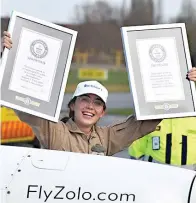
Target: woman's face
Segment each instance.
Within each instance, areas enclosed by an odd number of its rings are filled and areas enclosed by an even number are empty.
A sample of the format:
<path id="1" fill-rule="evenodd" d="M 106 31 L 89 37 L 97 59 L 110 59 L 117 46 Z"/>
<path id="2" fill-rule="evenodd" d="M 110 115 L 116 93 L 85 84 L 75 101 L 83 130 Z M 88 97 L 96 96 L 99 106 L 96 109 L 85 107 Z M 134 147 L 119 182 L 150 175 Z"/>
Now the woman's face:
<path id="1" fill-rule="evenodd" d="M 73 112 L 74 110 L 74 120 L 78 126 L 87 127 L 92 127 L 105 113 L 104 107 L 104 103 L 97 95 L 91 94 L 86 94 L 78 97 L 76 99 L 75 103 L 71 104 L 71 106 L 70 107 Z"/>

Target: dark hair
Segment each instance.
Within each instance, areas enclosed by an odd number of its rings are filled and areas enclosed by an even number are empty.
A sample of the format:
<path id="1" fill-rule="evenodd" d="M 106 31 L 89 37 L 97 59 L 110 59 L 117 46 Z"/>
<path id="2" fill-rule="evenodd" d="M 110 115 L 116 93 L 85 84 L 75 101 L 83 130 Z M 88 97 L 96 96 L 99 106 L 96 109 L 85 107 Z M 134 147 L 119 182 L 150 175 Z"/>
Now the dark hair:
<path id="1" fill-rule="evenodd" d="M 60 120 L 65 123 L 71 118 L 75 119 L 74 118 L 74 111 L 71 110 L 70 105 L 74 103 L 75 103 L 77 97 L 75 97 L 71 99 L 68 104 L 69 114 L 69 116 L 68 117 L 64 117 Z"/>
<path id="2" fill-rule="evenodd" d="M 69 112 L 69 116 L 67 117 L 62 118 L 61 121 L 65 123 L 71 118 L 74 120 L 74 111 L 72 111 L 70 107 L 71 105 L 71 104 L 75 103 L 75 102 L 77 98 L 78 97 L 75 97 L 71 99 L 68 104 Z M 106 106 L 104 101 L 104 104 L 103 109 L 106 110 Z"/>

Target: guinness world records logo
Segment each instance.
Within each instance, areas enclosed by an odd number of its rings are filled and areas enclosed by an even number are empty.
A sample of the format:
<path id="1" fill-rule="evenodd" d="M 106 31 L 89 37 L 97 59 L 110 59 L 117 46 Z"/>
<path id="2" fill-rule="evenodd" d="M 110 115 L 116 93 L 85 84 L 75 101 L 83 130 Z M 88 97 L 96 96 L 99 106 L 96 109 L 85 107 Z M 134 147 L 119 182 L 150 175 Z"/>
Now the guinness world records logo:
<path id="1" fill-rule="evenodd" d="M 35 56 L 37 58 L 43 58 L 47 55 L 48 51 L 48 47 L 46 43 L 42 40 L 36 40 L 32 42 L 30 46 L 30 50 L 33 56 Z"/>
<path id="2" fill-rule="evenodd" d="M 31 101 L 32 100 L 28 97 L 24 99 L 24 104 L 26 105 L 30 105 Z"/>
<path id="3" fill-rule="evenodd" d="M 151 46 L 149 52 L 150 58 L 155 62 L 162 62 L 164 61 L 166 57 L 166 53 L 165 49 L 162 45 L 158 44 L 155 44 Z"/>

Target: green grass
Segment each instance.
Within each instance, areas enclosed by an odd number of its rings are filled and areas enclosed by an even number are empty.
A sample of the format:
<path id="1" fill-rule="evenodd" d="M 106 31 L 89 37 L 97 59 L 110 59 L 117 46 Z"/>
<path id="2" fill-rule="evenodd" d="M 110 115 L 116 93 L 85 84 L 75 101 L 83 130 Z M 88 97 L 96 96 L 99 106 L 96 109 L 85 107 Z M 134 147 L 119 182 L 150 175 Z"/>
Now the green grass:
<path id="1" fill-rule="evenodd" d="M 133 114 L 134 110 L 130 108 L 126 108 L 122 109 L 107 109 L 107 114 L 112 115 L 116 115 L 129 116 L 131 114 Z"/>
<path id="2" fill-rule="evenodd" d="M 109 70 L 108 73 L 108 80 L 104 81 L 98 81 L 101 83 L 110 91 L 108 92 L 129 92 L 128 77 L 127 72 L 124 70 Z M 73 92 L 75 89 L 78 83 L 82 81 L 78 79 L 78 71 L 76 70 L 70 70 L 68 79 L 67 83 L 66 92 Z"/>

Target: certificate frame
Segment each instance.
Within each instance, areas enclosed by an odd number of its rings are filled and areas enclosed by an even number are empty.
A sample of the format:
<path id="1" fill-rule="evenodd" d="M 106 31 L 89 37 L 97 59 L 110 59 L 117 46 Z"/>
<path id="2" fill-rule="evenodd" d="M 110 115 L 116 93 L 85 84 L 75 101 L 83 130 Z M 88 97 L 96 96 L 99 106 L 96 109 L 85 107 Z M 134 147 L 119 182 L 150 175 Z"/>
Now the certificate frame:
<path id="1" fill-rule="evenodd" d="M 7 107 L 49 120 L 54 122 L 58 122 L 69 72 L 77 36 L 77 31 L 42 20 L 16 11 L 13 11 L 9 22 L 8 31 L 12 35 L 13 46 L 10 50 L 5 48 L 2 56 L 0 76 L 0 87 L 1 91 L 0 104 Z M 30 42 L 32 36 L 37 39 L 30 43 Z M 23 68 L 23 60 L 20 59 L 24 56 L 25 65 Z M 43 69 L 39 70 L 42 64 Z M 25 45 L 29 43 L 31 46 Z M 28 88 L 23 84 L 27 84 Z M 28 37 L 24 38 L 24 36 L 30 36 Z M 21 75 L 18 75 L 20 71 Z"/>
<path id="2" fill-rule="evenodd" d="M 186 28 L 184 23 L 175 23 L 173 24 L 147 25 L 141 26 L 130 26 L 121 28 L 121 35 L 123 43 L 123 48 L 128 76 L 129 84 L 134 103 L 134 107 L 137 120 L 161 119 L 166 118 L 172 118 L 183 117 L 196 116 L 196 90 L 194 81 L 189 81 L 186 77 L 187 73 L 192 67 L 188 42 Z M 173 80 L 179 91 L 172 95 L 172 88 L 167 90 L 171 90 L 170 97 L 164 99 L 158 96 L 151 100 L 153 94 L 147 93 L 148 89 L 153 90 L 152 86 L 146 85 L 147 84 L 155 85 L 153 82 L 149 83 L 150 79 L 149 79 L 153 74 L 153 69 L 145 69 L 145 65 L 141 65 L 148 61 L 152 61 L 152 56 L 146 60 L 148 53 L 150 57 L 151 51 L 147 52 L 149 44 L 153 42 L 159 42 L 154 44 L 155 46 L 161 42 L 175 42 L 176 52 L 175 51 L 176 58 L 171 61 L 170 56 L 162 58 L 161 60 L 153 61 L 150 65 L 146 63 L 147 68 L 165 65 L 167 70 L 170 68 L 172 74 L 171 64 L 177 64 L 179 61 L 179 66 L 175 65 L 175 67 L 178 72 L 173 72 L 174 79 Z M 181 77 L 177 78 L 174 73 L 178 73 Z M 166 85 L 162 90 L 165 88 L 165 95 L 169 94 L 166 90 Z M 168 48 L 166 46 L 166 51 L 168 50 L 170 45 L 167 44 Z M 163 64 L 162 59 L 167 61 Z M 159 80 L 156 85 L 161 84 Z M 158 73 L 157 69 L 154 73 Z M 175 100 L 175 97 L 180 99 Z M 146 46 L 141 47 L 142 44 Z M 160 99 L 156 101 L 157 97 Z M 142 60 L 140 59 L 142 54 Z"/>

